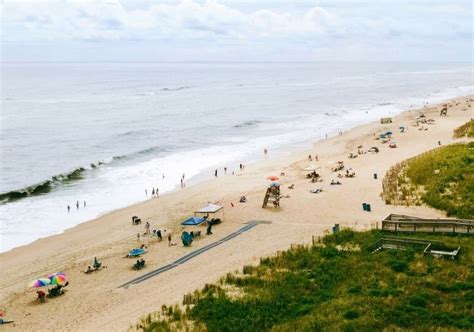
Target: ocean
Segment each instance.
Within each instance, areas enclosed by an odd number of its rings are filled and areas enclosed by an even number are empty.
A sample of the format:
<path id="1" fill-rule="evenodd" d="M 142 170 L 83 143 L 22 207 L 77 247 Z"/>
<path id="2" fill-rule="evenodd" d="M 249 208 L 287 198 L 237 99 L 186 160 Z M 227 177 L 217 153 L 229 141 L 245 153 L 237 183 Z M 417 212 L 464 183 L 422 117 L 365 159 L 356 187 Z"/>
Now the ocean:
<path id="1" fill-rule="evenodd" d="M 334 135 L 340 131 L 415 107 L 474 92 L 473 63 L 421 63 L 319 62 L 310 63 L 1 63 L 1 110 L 0 251 L 5 251 L 62 231 L 112 210 L 149 199 L 153 187 L 158 187 L 161 194 L 180 188 L 180 179 L 184 172 L 186 184 L 212 178 L 214 169 L 239 170 L 239 163 L 250 164 L 263 158 L 263 149 L 267 148 L 273 156 L 309 147 L 314 140 Z"/>

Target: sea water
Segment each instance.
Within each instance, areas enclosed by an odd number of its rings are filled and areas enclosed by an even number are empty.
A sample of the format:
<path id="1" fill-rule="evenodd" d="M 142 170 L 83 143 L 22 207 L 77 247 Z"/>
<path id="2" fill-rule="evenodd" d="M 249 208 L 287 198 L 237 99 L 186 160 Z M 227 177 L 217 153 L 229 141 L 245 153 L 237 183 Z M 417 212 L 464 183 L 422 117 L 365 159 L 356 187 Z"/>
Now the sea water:
<path id="1" fill-rule="evenodd" d="M 1 120 L 0 231 L 0 250 L 4 251 L 62 231 L 111 210 L 149 199 L 153 188 L 158 187 L 160 194 L 180 188 L 181 177 L 185 174 L 185 182 L 212 177 L 215 168 L 222 174 L 225 166 L 229 175 L 239 169 L 240 162 L 246 164 L 262 159 L 264 147 L 273 155 L 308 147 L 313 140 L 386 116 L 394 115 L 403 110 L 474 92 L 472 63 L 401 63 L 319 62 L 315 63 L 11 63 L 2 63 Z"/>

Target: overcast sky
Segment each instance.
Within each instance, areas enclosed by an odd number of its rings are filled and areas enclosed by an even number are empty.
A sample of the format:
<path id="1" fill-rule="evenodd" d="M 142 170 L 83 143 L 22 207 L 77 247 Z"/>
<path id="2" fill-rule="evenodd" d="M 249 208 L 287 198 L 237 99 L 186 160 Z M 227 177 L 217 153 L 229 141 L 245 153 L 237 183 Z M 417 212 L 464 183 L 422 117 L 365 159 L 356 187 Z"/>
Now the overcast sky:
<path id="1" fill-rule="evenodd" d="M 473 7 L 471 0 L 414 0 L 410 1 L 398 0 L 322 0 L 286 0 L 188 0 L 178 1 L 108 0 L 100 1 L 44 0 L 40 1 L 2 0 L 2 57 L 4 61 L 190 61 L 307 61 L 330 60 L 383 60 L 472 61 L 473 49 Z"/>

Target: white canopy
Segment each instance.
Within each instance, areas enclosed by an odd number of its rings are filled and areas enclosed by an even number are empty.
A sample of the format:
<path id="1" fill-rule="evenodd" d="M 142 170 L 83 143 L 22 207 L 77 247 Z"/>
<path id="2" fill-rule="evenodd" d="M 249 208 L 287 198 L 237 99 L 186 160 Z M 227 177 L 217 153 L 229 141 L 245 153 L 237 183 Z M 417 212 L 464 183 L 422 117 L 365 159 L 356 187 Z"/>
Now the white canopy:
<path id="1" fill-rule="evenodd" d="M 321 167 L 317 166 L 313 165 L 315 164 L 311 164 L 306 167 L 301 170 L 303 171 L 310 172 L 315 171 Z"/>
<path id="2" fill-rule="evenodd" d="M 207 204 L 200 209 L 194 212 L 196 213 L 200 213 L 204 214 L 211 213 L 216 213 L 223 209 L 223 206 L 218 205 L 214 204 Z"/>

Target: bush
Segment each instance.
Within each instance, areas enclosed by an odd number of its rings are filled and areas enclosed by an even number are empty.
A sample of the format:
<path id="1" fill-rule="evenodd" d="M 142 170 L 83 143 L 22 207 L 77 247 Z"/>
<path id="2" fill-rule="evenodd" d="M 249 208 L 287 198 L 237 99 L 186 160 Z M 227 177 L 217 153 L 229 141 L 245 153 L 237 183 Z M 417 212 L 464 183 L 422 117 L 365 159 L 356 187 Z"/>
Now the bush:
<path id="1" fill-rule="evenodd" d="M 385 329 L 390 331 L 403 330 L 431 331 L 447 329 L 474 330 L 473 306 L 474 284 L 472 265 L 474 258 L 474 242 L 470 237 L 431 235 L 426 237 L 452 245 L 457 244 L 463 247 L 462 254 L 457 261 L 436 259 L 416 255 L 411 251 L 384 251 L 373 254 L 367 251 L 340 252 L 333 245 L 348 240 L 361 247 L 379 238 L 382 232 L 347 233 L 339 238 L 332 236 L 327 247 L 303 247 L 282 252 L 274 256 L 262 259 L 260 265 L 244 268 L 248 275 L 231 274 L 221 279 L 218 285 L 207 284 L 202 290 L 187 295 L 184 302 L 189 304 L 184 311 L 176 306 L 164 306 L 159 314 L 149 316 L 136 325 L 142 331 L 276 331 L 381 331 Z M 431 270 L 429 274 L 409 273 L 408 266 L 414 259 L 424 261 Z M 413 236 L 405 233 L 404 238 Z M 424 237 L 418 233 L 416 237 Z"/>
<path id="2" fill-rule="evenodd" d="M 346 319 L 350 320 L 357 319 L 359 317 L 359 313 L 354 310 L 349 310 L 345 312 L 343 316 Z"/>

